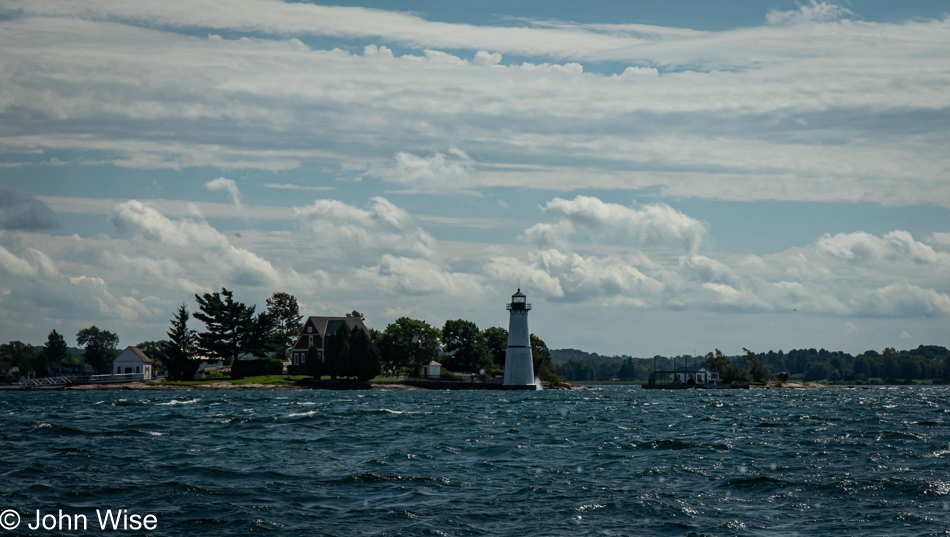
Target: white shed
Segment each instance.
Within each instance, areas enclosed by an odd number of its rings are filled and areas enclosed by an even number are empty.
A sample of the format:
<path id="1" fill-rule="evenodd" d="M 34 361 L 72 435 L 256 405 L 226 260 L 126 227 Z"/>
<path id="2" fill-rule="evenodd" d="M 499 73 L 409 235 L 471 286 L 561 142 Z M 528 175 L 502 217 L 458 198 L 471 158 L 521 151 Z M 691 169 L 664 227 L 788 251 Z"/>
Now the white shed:
<path id="1" fill-rule="evenodd" d="M 420 374 L 421 378 L 432 379 L 439 379 L 441 371 L 441 364 L 433 360 L 426 364 L 421 367 Z"/>
<path id="2" fill-rule="evenodd" d="M 113 375 L 124 375 L 136 380 L 152 380 L 154 371 L 152 360 L 139 349 L 133 346 L 129 346 L 113 361 L 112 368 Z"/>

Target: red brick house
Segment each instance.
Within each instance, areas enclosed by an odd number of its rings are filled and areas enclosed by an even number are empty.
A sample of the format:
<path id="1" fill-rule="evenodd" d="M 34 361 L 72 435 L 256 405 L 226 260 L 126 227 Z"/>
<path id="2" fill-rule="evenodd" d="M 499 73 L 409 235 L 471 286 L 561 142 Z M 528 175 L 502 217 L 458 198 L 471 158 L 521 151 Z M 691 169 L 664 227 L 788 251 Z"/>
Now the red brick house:
<path id="1" fill-rule="evenodd" d="M 355 327 L 368 331 L 360 317 L 332 317 L 312 316 L 307 318 L 295 343 L 290 350 L 290 371 L 301 371 L 305 367 L 309 346 L 315 346 L 319 359 L 323 360 L 323 353 L 326 335 L 334 333 L 344 322 L 352 332 Z"/>

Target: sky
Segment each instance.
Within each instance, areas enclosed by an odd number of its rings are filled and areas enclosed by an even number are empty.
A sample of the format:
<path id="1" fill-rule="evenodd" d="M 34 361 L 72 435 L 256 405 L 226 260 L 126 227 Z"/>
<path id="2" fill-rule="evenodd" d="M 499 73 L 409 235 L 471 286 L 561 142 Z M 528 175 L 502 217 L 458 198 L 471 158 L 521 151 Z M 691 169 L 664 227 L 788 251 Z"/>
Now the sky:
<path id="1" fill-rule="evenodd" d="M 824 348 L 849 352 L 950 344 L 950 10 L 944 1 L 557 1 L 349 1 L 331 5 L 273 0 L 164 0 L 160 2 L 5 0 L 0 4 L 0 340 L 42 344 L 53 328 L 73 343 L 77 330 L 93 325 L 118 333 L 121 347 L 164 337 L 179 304 L 195 310 L 195 295 L 226 288 L 259 309 L 276 290 L 296 295 L 304 315 L 341 315 L 356 308 L 375 329 L 406 315 L 438 327 L 451 318 L 507 328 L 506 303 L 519 286 L 533 305 L 529 326 L 552 348 L 575 348 L 600 354 L 642 356 Z"/>

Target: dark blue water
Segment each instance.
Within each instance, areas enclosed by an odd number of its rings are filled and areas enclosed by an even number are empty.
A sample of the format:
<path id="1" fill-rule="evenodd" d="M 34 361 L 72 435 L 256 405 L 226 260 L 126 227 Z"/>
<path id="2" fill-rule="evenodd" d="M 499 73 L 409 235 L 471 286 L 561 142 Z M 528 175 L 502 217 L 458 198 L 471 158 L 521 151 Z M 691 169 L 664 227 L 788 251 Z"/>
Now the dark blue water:
<path id="1" fill-rule="evenodd" d="M 508 392 L 406 392 L 248 391 L 0 393 L 0 510 L 16 509 L 23 519 L 18 530 L 1 534 L 77 534 L 69 531 L 30 531 L 24 525 L 35 522 L 35 512 L 87 514 L 90 534 L 100 533 L 94 510 L 121 509 L 157 516 L 156 535 L 560 535 L 947 535 L 950 521 L 950 389 L 940 387 L 858 390 L 643 391 L 625 386 L 584 391 Z"/>

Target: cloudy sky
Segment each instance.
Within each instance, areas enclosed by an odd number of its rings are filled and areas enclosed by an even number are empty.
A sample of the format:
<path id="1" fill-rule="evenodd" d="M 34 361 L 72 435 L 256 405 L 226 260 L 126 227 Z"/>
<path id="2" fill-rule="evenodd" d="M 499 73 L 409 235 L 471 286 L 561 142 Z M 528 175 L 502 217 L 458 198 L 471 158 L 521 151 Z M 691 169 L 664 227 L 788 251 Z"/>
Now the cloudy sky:
<path id="1" fill-rule="evenodd" d="M 950 23 L 945 2 L 860 0 L 837 3 L 776 0 L 627 2 L 487 1 L 465 3 L 419 0 L 344 2 L 332 6 L 274 0 L 159 0 L 6 0 L 0 3 L 0 339 L 42 344 L 52 328 L 68 336 L 92 324 L 118 333 L 122 346 L 162 338 L 179 303 L 194 309 L 194 294 L 228 287 L 244 302 L 259 304 L 278 289 L 296 295 L 306 315 L 339 315 L 358 308 L 377 329 L 406 314 L 440 327 L 446 319 L 467 318 L 482 327 L 507 325 L 506 301 L 519 285 L 533 304 L 530 327 L 552 347 L 645 356 L 815 347 L 849 351 L 950 343 Z"/>

